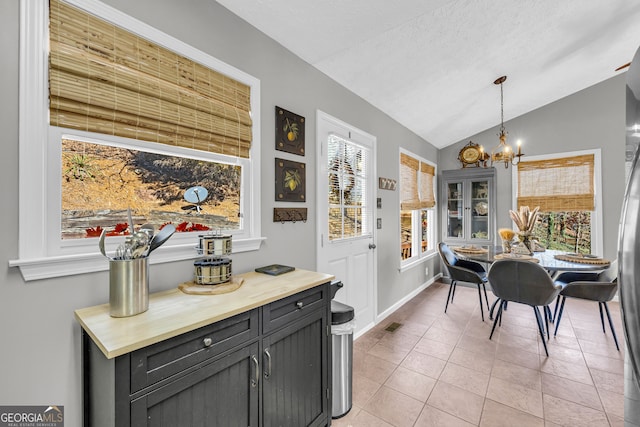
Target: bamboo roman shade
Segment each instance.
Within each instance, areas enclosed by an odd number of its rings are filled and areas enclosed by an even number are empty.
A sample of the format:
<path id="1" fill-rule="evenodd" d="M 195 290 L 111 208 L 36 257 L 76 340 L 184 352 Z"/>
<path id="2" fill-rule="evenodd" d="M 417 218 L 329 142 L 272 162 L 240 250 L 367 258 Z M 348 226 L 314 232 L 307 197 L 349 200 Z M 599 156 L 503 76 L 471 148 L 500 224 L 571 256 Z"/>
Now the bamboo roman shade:
<path id="1" fill-rule="evenodd" d="M 94 16 L 58 0 L 50 0 L 50 44 L 49 69 L 50 125 L 136 139 L 248 158 L 252 137 L 252 123 L 250 115 L 250 87 Z"/>
<path id="2" fill-rule="evenodd" d="M 434 179 L 435 171 L 434 167 L 410 156 L 401 152 L 400 172 L 401 210 L 411 210 L 429 208 L 435 206 Z"/>
<path id="3" fill-rule="evenodd" d="M 594 154 L 535 161 L 521 161 L 518 165 L 518 192 L 517 202 L 518 206 L 540 206 L 540 211 L 545 212 L 590 211 L 595 210 L 594 193 Z"/>

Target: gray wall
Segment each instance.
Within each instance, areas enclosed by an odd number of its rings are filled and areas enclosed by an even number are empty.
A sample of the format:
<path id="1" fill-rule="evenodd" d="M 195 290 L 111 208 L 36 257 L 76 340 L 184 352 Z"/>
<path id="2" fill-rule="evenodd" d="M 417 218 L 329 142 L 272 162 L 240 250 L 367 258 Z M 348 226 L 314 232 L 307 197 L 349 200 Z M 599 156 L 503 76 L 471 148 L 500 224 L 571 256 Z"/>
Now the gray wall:
<path id="1" fill-rule="evenodd" d="M 512 120 L 505 122 L 509 142 L 514 146 L 517 139 L 522 139 L 523 143 L 522 149 L 525 155 L 538 155 L 601 148 L 603 203 L 603 240 L 604 256 L 613 260 L 617 255 L 617 244 L 618 228 L 624 193 L 625 177 L 625 74 L 615 77 Z M 457 159 L 459 150 L 470 141 L 482 145 L 489 151 L 498 144 L 498 125 L 496 127 L 467 138 L 440 151 L 438 164 L 440 170 L 460 168 Z M 512 225 L 508 212 L 512 207 L 511 167 L 497 166 L 497 213 L 497 228 L 508 227 Z M 499 120 L 498 110 L 496 105 L 496 120 Z M 507 103 L 505 110 L 508 117 L 509 108 Z"/>
<path id="2" fill-rule="evenodd" d="M 260 79 L 261 91 L 262 187 L 261 191 L 262 233 L 267 239 L 260 251 L 233 255 L 234 273 L 249 271 L 259 266 L 277 262 L 314 270 L 316 258 L 315 185 L 315 113 L 319 109 L 378 137 L 378 176 L 398 179 L 399 145 L 435 163 L 438 150 L 286 50 L 212 1 L 192 0 L 107 0 L 106 3 Z M 3 237 L 0 247 L 0 265 L 5 266 L 0 273 L 0 404 L 64 405 L 68 426 L 81 425 L 80 329 L 73 316 L 74 309 L 108 302 L 108 278 L 106 272 L 24 283 L 18 269 L 8 267 L 8 261 L 18 256 L 18 109 L 19 57 L 19 0 L 1 0 L 0 5 L 0 93 L 0 127 L 3 131 L 0 177 L 0 196 L 3 201 L 2 213 Z M 309 222 L 283 225 L 271 221 L 274 198 L 274 157 L 303 159 L 274 150 L 274 108 L 275 104 L 307 118 L 307 153 L 303 160 L 307 165 L 307 203 Z M 423 267 L 399 274 L 399 224 L 398 192 L 378 190 L 384 206 L 375 213 L 383 220 L 384 227 L 378 234 L 379 281 L 378 312 L 382 312 L 427 281 Z M 186 261 L 151 266 L 151 292 L 172 288 L 192 275 L 192 262 Z M 437 274 L 437 266 L 432 259 L 430 266 L 431 275 Z"/>
<path id="3" fill-rule="evenodd" d="M 315 268 L 315 112 L 319 109 L 378 137 L 377 176 L 398 179 L 398 147 L 403 147 L 431 161 L 438 161 L 440 170 L 460 167 L 456 161 L 458 150 L 468 139 L 439 152 L 435 148 L 301 60 L 212 1 L 186 0 L 106 0 L 109 4 L 187 43 L 260 79 L 262 94 L 262 233 L 267 239 L 260 251 L 233 255 L 234 272 L 249 271 L 258 266 L 278 262 L 308 269 Z M 18 186 L 18 108 L 19 0 L 2 0 L 0 4 L 0 93 L 0 127 L 3 131 L 3 151 L 0 170 L 3 236 L 0 252 L 0 265 L 6 266 L 0 273 L 0 379 L 0 404 L 64 404 L 68 426 L 80 425 L 81 397 L 79 328 L 73 317 L 74 309 L 107 302 L 107 272 L 24 283 L 17 269 L 8 267 L 8 260 L 17 258 Z M 624 185 L 624 78 L 615 78 L 507 123 L 507 129 L 513 142 L 520 132 L 525 140 L 525 152 L 530 155 L 602 147 L 605 224 L 605 257 L 615 256 L 617 226 Z M 307 120 L 307 203 L 310 219 L 307 223 L 283 224 L 270 222 L 274 205 L 273 157 L 298 158 L 274 151 L 274 108 L 275 104 L 304 116 Z M 383 221 L 383 229 L 378 232 L 378 312 L 382 313 L 427 281 L 423 265 L 399 274 L 398 192 L 377 190 L 384 207 L 376 212 Z M 173 288 L 192 274 L 191 261 L 151 266 L 151 291 Z M 498 226 L 509 225 L 507 212 L 511 205 L 511 182 L 509 173 L 499 170 Z M 487 147 L 495 145 L 497 128 L 469 138 Z M 427 262 L 432 276 L 440 270 L 436 258 Z"/>

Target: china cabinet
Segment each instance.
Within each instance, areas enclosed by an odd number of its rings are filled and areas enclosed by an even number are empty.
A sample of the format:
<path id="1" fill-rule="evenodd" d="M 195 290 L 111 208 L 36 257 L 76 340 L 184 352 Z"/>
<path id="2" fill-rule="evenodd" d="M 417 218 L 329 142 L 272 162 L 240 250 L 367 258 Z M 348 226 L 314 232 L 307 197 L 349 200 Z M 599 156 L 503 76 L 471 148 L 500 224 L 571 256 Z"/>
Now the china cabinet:
<path id="1" fill-rule="evenodd" d="M 467 168 L 458 170 L 442 171 L 440 202 L 442 223 L 442 240 L 448 244 L 461 245 L 494 245 L 496 230 L 496 201 L 495 168 Z"/>

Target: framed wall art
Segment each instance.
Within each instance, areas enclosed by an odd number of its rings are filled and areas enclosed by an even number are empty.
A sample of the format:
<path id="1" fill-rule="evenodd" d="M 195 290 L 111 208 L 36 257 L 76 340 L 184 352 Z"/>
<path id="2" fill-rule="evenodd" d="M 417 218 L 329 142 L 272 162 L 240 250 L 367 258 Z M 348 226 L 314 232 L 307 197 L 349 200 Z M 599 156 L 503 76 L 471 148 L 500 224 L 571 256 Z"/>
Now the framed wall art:
<path id="1" fill-rule="evenodd" d="M 286 110 L 276 105 L 275 110 L 276 118 L 275 116 L 276 130 L 275 136 L 276 146 L 276 150 L 304 156 L 305 154 L 305 118 L 301 116 Z"/>
<path id="2" fill-rule="evenodd" d="M 302 202 L 306 202 L 306 175 L 305 164 L 298 162 L 275 158 L 275 200 L 279 201 Z"/>

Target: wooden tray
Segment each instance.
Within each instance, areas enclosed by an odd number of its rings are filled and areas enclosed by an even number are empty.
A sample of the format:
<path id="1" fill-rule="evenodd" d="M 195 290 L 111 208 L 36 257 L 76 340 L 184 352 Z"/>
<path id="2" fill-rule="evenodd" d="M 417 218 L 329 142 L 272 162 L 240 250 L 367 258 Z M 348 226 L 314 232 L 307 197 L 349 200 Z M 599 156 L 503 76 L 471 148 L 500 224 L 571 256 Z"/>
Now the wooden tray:
<path id="1" fill-rule="evenodd" d="M 554 257 L 559 260 L 565 261 L 585 264 L 602 265 L 609 265 L 610 261 L 602 258 L 591 255 L 577 254 L 573 254 L 569 253 L 567 254 L 556 254 Z"/>
<path id="2" fill-rule="evenodd" d="M 245 279 L 232 276 L 231 277 L 230 281 L 225 283 L 214 285 L 200 285 L 193 281 L 181 283 L 178 287 L 183 293 L 194 295 L 217 295 L 232 292 L 240 288 Z"/>
<path id="3" fill-rule="evenodd" d="M 453 247 L 452 249 L 456 252 L 458 252 L 464 254 L 483 254 L 488 253 L 488 250 L 484 248 L 476 247 L 466 247 L 462 246 L 464 247 Z"/>
<path id="4" fill-rule="evenodd" d="M 498 260 L 503 259 L 511 259 L 527 261 L 539 263 L 538 259 L 532 256 L 524 254 L 506 253 L 502 253 L 494 256 L 494 259 Z"/>

